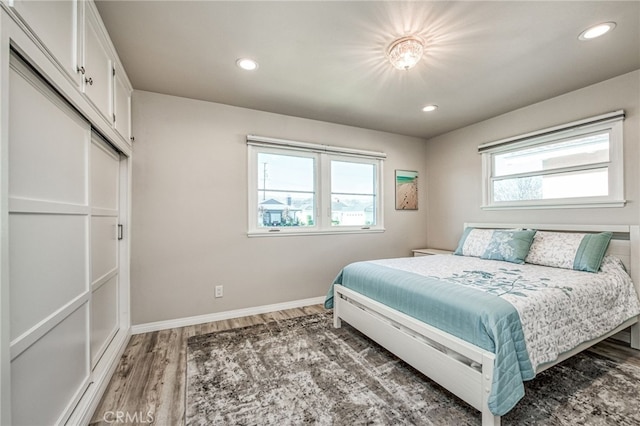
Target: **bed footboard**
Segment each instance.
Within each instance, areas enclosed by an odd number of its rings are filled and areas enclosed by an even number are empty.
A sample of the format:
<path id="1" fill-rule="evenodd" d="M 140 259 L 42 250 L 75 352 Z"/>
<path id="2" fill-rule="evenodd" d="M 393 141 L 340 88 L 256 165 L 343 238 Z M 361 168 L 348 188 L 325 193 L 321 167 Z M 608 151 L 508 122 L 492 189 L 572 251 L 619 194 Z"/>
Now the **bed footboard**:
<path id="1" fill-rule="evenodd" d="M 340 327 L 342 319 L 433 380 L 481 412 L 483 426 L 500 426 L 500 417 L 492 414 L 488 408 L 488 399 L 493 378 L 494 354 L 446 333 L 339 285 L 334 286 L 334 327 Z"/>

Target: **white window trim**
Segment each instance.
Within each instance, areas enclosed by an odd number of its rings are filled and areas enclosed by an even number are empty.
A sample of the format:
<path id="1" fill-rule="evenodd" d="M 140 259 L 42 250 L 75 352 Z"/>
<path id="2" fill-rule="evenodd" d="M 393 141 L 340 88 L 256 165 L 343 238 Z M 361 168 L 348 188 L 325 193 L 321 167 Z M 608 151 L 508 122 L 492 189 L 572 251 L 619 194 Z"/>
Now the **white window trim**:
<path id="1" fill-rule="evenodd" d="M 385 231 L 383 213 L 383 187 L 382 182 L 384 161 L 386 154 L 382 152 L 370 151 L 264 137 L 252 135 L 247 135 L 248 153 L 248 237 L 271 237 L 303 235 L 359 234 L 364 233 L 379 233 Z M 316 167 L 314 179 L 316 198 L 314 226 L 302 227 L 258 227 L 254 213 L 258 208 L 257 186 L 258 178 L 257 174 L 258 170 L 257 158 L 259 152 L 266 152 L 280 154 L 290 153 L 298 150 L 302 155 L 314 158 L 316 162 Z M 331 226 L 331 203 L 330 170 L 331 160 L 342 160 L 377 165 L 376 182 L 377 193 L 376 200 L 376 225 L 366 226 Z"/>
<path id="2" fill-rule="evenodd" d="M 623 117 L 625 112 L 621 110 L 602 115 L 509 138 L 480 145 L 478 149 L 482 155 L 483 191 L 483 204 L 481 208 L 485 210 L 518 209 L 589 208 L 622 207 L 627 203 L 624 197 Z M 565 198 L 537 200 L 499 202 L 493 201 L 493 155 L 573 137 L 604 130 L 608 130 L 610 134 L 610 155 L 608 164 L 609 182 L 609 196 Z"/>

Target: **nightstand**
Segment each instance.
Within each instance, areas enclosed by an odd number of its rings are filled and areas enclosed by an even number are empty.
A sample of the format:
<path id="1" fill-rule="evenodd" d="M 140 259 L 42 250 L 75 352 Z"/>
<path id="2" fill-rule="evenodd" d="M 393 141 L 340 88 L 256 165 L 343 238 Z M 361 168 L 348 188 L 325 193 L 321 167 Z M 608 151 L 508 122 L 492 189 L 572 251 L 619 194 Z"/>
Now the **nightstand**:
<path id="1" fill-rule="evenodd" d="M 424 248 L 420 249 L 416 249 L 412 250 L 414 257 L 433 255 L 440 254 L 452 254 L 453 252 L 454 251 L 429 248 Z"/>

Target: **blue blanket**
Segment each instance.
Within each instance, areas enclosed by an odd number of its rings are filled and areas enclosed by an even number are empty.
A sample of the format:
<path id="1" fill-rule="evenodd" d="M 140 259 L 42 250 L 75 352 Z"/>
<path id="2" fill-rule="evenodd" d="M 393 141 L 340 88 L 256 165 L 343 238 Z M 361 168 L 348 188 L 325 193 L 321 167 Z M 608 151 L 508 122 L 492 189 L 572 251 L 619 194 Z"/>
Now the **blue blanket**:
<path id="1" fill-rule="evenodd" d="M 493 382 L 488 404 L 490 410 L 494 415 L 501 416 L 509 412 L 524 395 L 523 381 L 532 379 L 536 374 L 529 360 L 519 315 L 515 308 L 508 302 L 497 296 L 476 289 L 444 282 L 412 273 L 367 262 L 358 262 L 349 265 L 343 269 L 334 281 L 327 295 L 325 302 L 325 308 L 333 308 L 333 284 L 340 284 L 394 309 L 438 328 L 488 351 L 496 354 Z"/>

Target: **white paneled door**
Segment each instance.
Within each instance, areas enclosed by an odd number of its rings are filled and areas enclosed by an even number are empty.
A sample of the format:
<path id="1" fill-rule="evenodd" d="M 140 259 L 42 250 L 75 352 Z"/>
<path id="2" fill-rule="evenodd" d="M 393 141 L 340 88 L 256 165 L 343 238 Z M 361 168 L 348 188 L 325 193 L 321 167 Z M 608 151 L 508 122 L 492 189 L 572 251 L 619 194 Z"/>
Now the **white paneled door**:
<path id="1" fill-rule="evenodd" d="M 72 401 L 77 401 L 88 385 L 90 376 L 88 327 L 90 294 L 88 282 L 89 266 L 89 236 L 90 216 L 88 187 L 89 151 L 91 136 L 91 126 L 20 62 L 12 56 L 9 81 L 9 246 L 12 425 L 41 425 L 59 423 Z"/>
<path id="2" fill-rule="evenodd" d="M 61 98 L 18 58 L 12 55 L 10 63 L 9 88 L 9 252 L 11 363 L 11 416 L 13 425 L 47 425 L 64 423 L 91 382 L 91 372 L 118 330 L 118 282 L 119 154 L 92 132 L 90 124 Z"/>
<path id="3" fill-rule="evenodd" d="M 119 231 L 118 227 L 119 211 L 119 167 L 120 161 L 119 154 L 94 134 L 91 146 L 91 202 L 91 290 L 92 294 L 91 325 L 91 364 L 93 368 L 118 330 L 118 241 Z"/>

